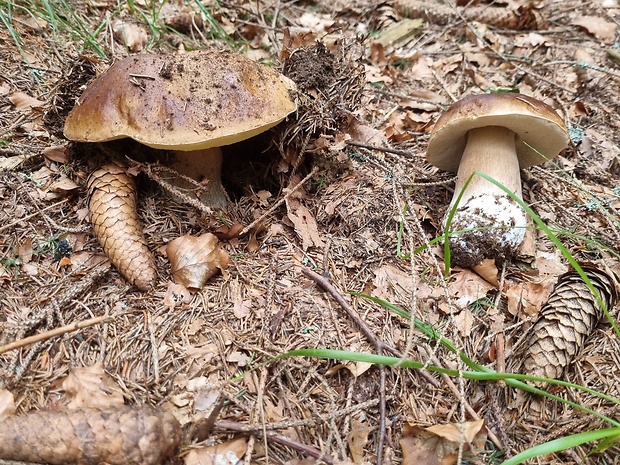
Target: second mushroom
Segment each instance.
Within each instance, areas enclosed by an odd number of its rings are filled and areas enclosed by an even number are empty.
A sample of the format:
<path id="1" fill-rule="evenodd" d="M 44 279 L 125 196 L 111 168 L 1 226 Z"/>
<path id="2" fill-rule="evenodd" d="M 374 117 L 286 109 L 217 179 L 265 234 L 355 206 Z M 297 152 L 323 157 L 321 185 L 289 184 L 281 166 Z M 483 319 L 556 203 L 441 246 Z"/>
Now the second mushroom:
<path id="1" fill-rule="evenodd" d="M 226 204 L 226 196 L 220 181 L 222 153 L 219 147 L 247 139 L 276 125 L 296 109 L 294 83 L 274 69 L 257 63 L 241 55 L 218 51 L 168 55 L 136 55 L 117 61 L 105 72 L 90 83 L 67 118 L 63 132 L 68 139 L 80 142 L 103 142 L 124 138 L 130 138 L 149 147 L 168 151 L 172 160 L 171 167 L 182 175 L 171 182 L 182 189 L 189 187 L 186 178 L 192 178 L 201 184 L 199 200 L 209 207 L 220 208 Z M 141 228 L 136 232 L 137 215 L 132 202 L 125 202 L 134 195 L 132 182 L 115 182 L 117 168 L 98 173 L 97 182 L 89 184 L 90 195 L 106 194 L 105 202 L 89 202 L 95 233 L 111 261 L 128 280 L 143 291 L 153 286 L 155 277 L 154 259 L 146 247 Z M 110 207 L 110 203 L 119 204 L 122 208 Z"/>
<path id="2" fill-rule="evenodd" d="M 521 94 L 505 93 L 472 96 L 466 97 L 452 105 L 437 121 L 430 136 L 427 152 L 427 161 L 435 166 L 447 171 L 458 172 L 454 195 L 444 222 L 444 227 L 449 227 L 449 242 L 452 258 L 452 264 L 466 268 L 474 266 L 488 258 L 502 260 L 513 255 L 524 239 L 527 222 L 525 211 L 516 201 L 501 188 L 474 173 L 481 172 L 493 179 L 513 193 L 515 197 L 522 199 L 520 169 L 543 163 L 553 158 L 569 144 L 569 134 L 563 121 L 553 108 L 541 101 Z M 455 211 L 449 226 L 445 221 L 454 207 Z"/>

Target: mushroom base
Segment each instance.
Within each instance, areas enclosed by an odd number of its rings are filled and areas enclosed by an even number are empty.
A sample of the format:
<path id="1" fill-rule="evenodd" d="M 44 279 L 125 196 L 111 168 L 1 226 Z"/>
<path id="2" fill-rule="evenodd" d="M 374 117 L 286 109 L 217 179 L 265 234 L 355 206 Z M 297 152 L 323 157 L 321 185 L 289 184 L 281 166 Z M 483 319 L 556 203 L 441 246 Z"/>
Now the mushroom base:
<path id="1" fill-rule="evenodd" d="M 180 173 L 181 177 L 168 177 L 166 180 L 192 198 L 197 198 L 205 205 L 212 208 L 225 208 L 227 201 L 227 197 L 221 182 L 222 153 L 219 147 L 191 151 L 175 151 L 169 167 Z M 197 186 L 189 180 L 182 177 L 191 178 L 202 186 Z M 182 201 L 181 197 L 175 200 Z"/>
<path id="2" fill-rule="evenodd" d="M 449 239 L 451 254 L 451 265 L 469 268 L 480 263 L 485 259 L 491 259 L 502 260 L 513 255 L 525 238 L 527 221 L 525 213 L 521 207 L 509 195 L 493 194 L 481 194 L 470 198 L 464 206 L 457 209 L 449 226 L 450 232 L 454 232 Z M 447 215 L 443 222 L 446 228 Z"/>

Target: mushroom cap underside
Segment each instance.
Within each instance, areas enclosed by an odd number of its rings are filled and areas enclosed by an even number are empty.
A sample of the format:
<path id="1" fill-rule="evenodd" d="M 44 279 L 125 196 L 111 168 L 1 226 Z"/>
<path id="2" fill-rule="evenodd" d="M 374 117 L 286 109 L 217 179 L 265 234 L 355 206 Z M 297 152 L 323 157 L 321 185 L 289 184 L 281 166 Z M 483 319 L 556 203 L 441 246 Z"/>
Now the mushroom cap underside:
<path id="1" fill-rule="evenodd" d="M 428 162 L 445 171 L 457 172 L 467 141 L 467 132 L 472 129 L 491 126 L 507 127 L 516 134 L 515 145 L 520 168 L 526 168 L 530 166 L 543 163 L 553 158 L 569 144 L 569 134 L 563 120 L 552 107 L 534 98 L 519 94 L 507 93 L 505 94 L 486 94 L 465 97 L 451 106 L 436 122 L 429 140 L 426 157 Z"/>
<path id="2" fill-rule="evenodd" d="M 241 55 L 220 51 L 201 51 L 175 55 L 135 55 L 117 61 L 106 71 L 90 83 L 66 119 L 64 133 L 68 139 L 83 142 L 101 142 L 128 137 L 153 148 L 188 151 L 231 144 L 251 137 L 273 127 L 296 109 L 295 83 L 272 68 L 255 62 Z"/>

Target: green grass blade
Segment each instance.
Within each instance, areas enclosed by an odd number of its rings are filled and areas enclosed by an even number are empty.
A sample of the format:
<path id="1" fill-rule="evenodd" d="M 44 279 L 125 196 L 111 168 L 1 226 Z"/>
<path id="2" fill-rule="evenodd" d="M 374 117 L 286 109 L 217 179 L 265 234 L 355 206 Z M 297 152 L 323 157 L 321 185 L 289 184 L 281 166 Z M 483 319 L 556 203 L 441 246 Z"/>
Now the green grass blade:
<path id="1" fill-rule="evenodd" d="M 584 432 L 563 437 L 535 446 L 524 451 L 501 463 L 501 465 L 518 465 L 529 459 L 557 452 L 581 445 L 590 442 L 602 439 L 620 437 L 620 427 Z"/>

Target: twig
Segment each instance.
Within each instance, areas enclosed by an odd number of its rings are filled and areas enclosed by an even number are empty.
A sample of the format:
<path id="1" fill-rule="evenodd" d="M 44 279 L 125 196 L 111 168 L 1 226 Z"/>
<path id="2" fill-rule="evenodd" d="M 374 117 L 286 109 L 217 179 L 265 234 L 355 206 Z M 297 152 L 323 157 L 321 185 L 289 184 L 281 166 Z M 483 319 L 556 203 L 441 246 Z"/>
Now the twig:
<path id="1" fill-rule="evenodd" d="M 0 346 L 0 354 L 2 354 L 34 343 L 43 341 L 61 335 L 79 330 L 91 326 L 104 322 L 112 318 L 112 316 L 104 315 L 75 323 L 41 333 L 15 341 L 6 345 Z"/>
<path id="2" fill-rule="evenodd" d="M 10 228 L 15 225 L 34 217 L 48 210 L 55 208 L 60 205 L 67 202 L 70 199 L 66 198 L 65 199 L 41 209 L 29 215 L 22 217 L 15 221 L 6 225 L 0 227 L 0 233 L 6 229 Z"/>
<path id="3" fill-rule="evenodd" d="M 280 434 L 267 431 L 256 430 L 254 434 L 265 435 L 267 439 L 301 452 L 306 455 L 322 461 L 329 465 L 334 465 L 334 458 L 324 453 L 315 447 L 300 443 Z M 243 424 L 228 420 L 221 420 L 215 423 L 216 428 L 229 431 L 233 431 L 243 433 L 248 433 L 248 432 Z"/>
<path id="4" fill-rule="evenodd" d="M 405 356 L 394 348 L 388 345 L 371 330 L 366 323 L 348 303 L 330 282 L 324 277 L 307 268 L 303 268 L 302 273 L 317 283 L 335 299 L 347 313 L 368 339 L 372 342 L 376 349 L 377 355 L 383 355 L 384 350 L 388 351 L 401 359 Z M 385 441 L 386 409 L 385 384 L 386 380 L 385 371 L 385 365 L 380 365 L 380 395 L 379 410 L 380 416 L 379 423 L 379 434 L 377 444 L 377 465 L 381 465 L 383 458 L 383 449 Z M 436 381 L 429 375 L 424 372 L 422 372 L 428 380 L 430 378 L 432 384 L 436 385 Z"/>
<path id="5" fill-rule="evenodd" d="M 346 145 L 354 146 L 371 150 L 375 150 L 402 156 L 413 159 L 418 158 L 412 153 L 407 151 L 396 149 L 391 148 L 383 146 L 378 146 L 370 144 L 361 143 L 353 140 L 346 141 Z"/>
<path id="6" fill-rule="evenodd" d="M 317 173 L 318 167 L 315 166 L 309 174 L 296 185 L 292 188 L 281 198 L 276 202 L 265 212 L 259 217 L 240 231 L 239 236 L 241 237 L 248 233 L 254 228 L 290 197 L 294 192 L 307 183 L 309 179 Z"/>

